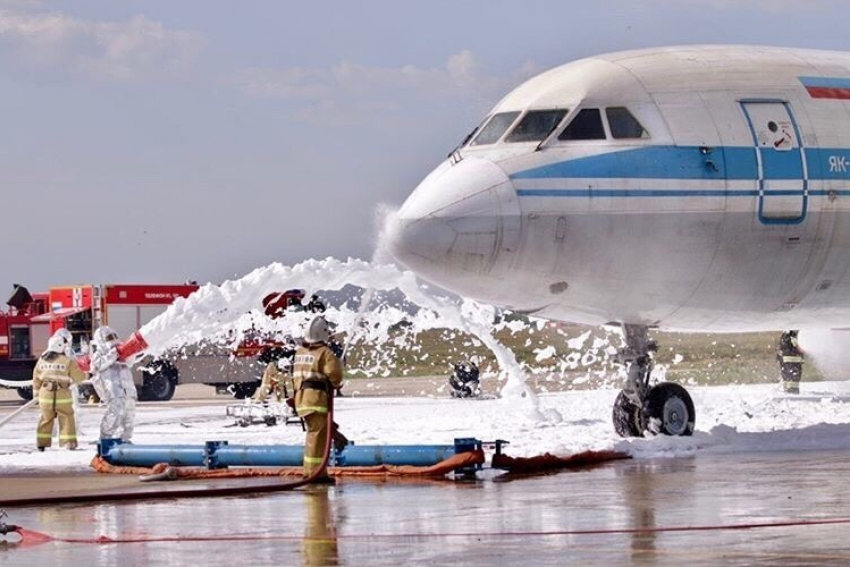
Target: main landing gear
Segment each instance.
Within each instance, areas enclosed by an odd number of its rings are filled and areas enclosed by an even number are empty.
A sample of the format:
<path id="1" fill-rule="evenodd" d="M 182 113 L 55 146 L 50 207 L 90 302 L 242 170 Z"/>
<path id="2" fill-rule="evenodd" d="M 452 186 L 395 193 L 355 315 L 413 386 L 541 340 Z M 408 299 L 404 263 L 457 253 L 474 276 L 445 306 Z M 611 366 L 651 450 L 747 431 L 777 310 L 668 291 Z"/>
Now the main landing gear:
<path id="1" fill-rule="evenodd" d="M 641 436 L 646 432 L 676 436 L 688 436 L 693 433 L 695 422 L 695 412 L 692 400 L 687 391 L 678 384 L 663 382 L 650 387 L 650 377 L 653 366 L 652 355 L 657 349 L 657 345 L 648 338 L 648 327 L 624 324 L 623 329 L 627 346 L 618 353 L 618 362 L 626 365 L 628 374 L 626 386 L 617 397 L 613 410 L 613 421 L 615 429 L 620 436 L 625 437 Z"/>

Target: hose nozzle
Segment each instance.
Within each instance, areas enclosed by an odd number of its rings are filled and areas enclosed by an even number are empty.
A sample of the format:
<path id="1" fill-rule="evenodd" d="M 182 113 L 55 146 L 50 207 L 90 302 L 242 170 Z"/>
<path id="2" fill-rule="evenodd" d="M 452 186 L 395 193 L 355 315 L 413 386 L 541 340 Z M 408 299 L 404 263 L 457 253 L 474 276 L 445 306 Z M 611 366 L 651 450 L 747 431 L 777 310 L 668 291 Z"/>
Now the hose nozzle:
<path id="1" fill-rule="evenodd" d="M 14 533 L 18 532 L 20 528 L 18 526 L 6 523 L 5 520 L 8 516 L 5 510 L 0 510 L 0 535 L 4 536 L 10 533 Z"/>

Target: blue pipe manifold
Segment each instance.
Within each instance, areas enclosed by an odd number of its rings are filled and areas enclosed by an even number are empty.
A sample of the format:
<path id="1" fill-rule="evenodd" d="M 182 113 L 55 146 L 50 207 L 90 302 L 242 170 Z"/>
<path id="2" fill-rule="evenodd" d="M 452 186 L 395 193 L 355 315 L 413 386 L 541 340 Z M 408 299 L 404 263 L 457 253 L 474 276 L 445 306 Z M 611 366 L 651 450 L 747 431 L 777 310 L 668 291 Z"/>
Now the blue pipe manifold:
<path id="1" fill-rule="evenodd" d="M 103 439 L 98 442 L 98 455 L 110 464 L 120 466 L 152 467 L 157 464 L 164 463 L 174 466 L 204 466 L 211 469 L 233 467 L 278 467 L 301 466 L 303 462 L 303 447 L 299 445 L 231 445 L 226 441 L 209 441 L 202 445 L 141 445 L 126 443 L 119 439 Z M 457 438 L 452 445 L 408 445 L 360 446 L 350 443 L 341 450 L 332 450 L 329 466 L 344 467 L 388 465 L 432 466 L 456 454 L 481 449 L 482 442 L 473 438 Z M 477 464 L 476 471 L 482 467 Z"/>

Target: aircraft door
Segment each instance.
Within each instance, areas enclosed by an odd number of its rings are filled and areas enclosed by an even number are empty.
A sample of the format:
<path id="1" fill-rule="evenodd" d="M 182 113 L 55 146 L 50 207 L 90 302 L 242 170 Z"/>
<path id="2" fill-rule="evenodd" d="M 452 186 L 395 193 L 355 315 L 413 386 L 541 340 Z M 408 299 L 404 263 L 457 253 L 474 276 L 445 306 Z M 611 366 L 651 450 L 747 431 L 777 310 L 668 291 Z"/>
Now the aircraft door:
<path id="1" fill-rule="evenodd" d="M 799 224 L 805 219 L 807 208 L 808 178 L 804 153 L 798 127 L 788 103 L 779 101 L 743 101 L 742 106 L 750 127 L 756 151 L 758 167 L 758 219 L 764 224 Z"/>

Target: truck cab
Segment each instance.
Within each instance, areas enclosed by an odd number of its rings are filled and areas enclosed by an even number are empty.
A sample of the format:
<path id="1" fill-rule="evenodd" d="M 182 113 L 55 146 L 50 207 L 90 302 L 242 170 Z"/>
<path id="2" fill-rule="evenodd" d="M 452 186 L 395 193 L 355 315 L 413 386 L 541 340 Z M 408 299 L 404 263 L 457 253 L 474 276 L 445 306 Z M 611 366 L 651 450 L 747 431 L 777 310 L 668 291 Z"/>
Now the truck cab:
<path id="1" fill-rule="evenodd" d="M 36 319 L 48 310 L 48 294 L 32 294 L 23 286 L 16 284 L 13 293 L 6 303 L 8 310 L 0 312 L 0 385 L 9 388 L 14 388 L 23 399 L 32 399 L 32 391 L 30 383 L 38 356 L 46 347 L 50 332 L 47 324 Z"/>

